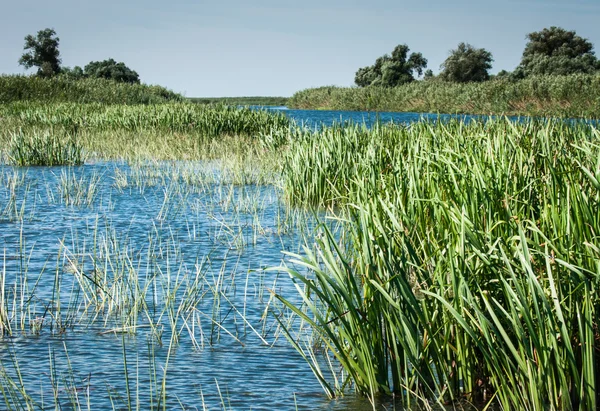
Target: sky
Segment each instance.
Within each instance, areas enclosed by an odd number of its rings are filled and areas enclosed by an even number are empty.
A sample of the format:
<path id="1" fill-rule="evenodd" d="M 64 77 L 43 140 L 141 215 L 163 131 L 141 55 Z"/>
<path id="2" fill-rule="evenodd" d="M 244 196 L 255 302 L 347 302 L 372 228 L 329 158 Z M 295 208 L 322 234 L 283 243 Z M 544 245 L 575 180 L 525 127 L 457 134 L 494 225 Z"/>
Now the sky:
<path id="1" fill-rule="evenodd" d="M 59 48 L 64 66 L 84 66 L 89 62 L 112 58 L 137 71 L 143 83 L 158 84 L 190 97 L 267 96 L 289 96 L 302 89 L 327 85 L 352 86 L 357 68 L 373 64 L 376 58 L 392 51 L 397 44 L 407 44 L 412 51 L 421 52 L 429 62 L 428 67 L 438 74 L 440 65 L 461 41 L 492 51 L 494 59 L 492 74 L 504 69 L 511 71 L 518 65 L 526 42 L 526 34 L 552 26 L 560 26 L 590 40 L 600 52 L 600 0 L 478 0 L 429 1 L 385 0 L 302 0 L 298 1 L 272 0 L 222 0 L 218 1 L 190 0 L 0 0 L 0 74 L 23 74 L 35 72 L 18 66 L 18 59 L 23 53 L 24 37 L 45 28 L 54 28 L 60 40 Z"/>

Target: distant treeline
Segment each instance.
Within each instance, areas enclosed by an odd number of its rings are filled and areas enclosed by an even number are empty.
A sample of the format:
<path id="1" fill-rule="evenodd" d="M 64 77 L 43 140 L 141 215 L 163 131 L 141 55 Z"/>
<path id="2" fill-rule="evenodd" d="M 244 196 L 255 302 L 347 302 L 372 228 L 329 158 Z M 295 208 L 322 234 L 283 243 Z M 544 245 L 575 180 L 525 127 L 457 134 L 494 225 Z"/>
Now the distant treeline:
<path id="1" fill-rule="evenodd" d="M 113 81 L 101 78 L 89 78 L 75 79 L 60 75 L 48 78 L 38 76 L 0 75 L 0 103 L 8 103 L 16 101 L 93 103 L 147 104 L 155 104 L 173 101 L 183 101 L 185 97 L 158 85 L 133 84 Z"/>
<path id="2" fill-rule="evenodd" d="M 199 97 L 197 98 L 189 98 L 190 101 L 200 104 L 220 104 L 246 106 L 286 106 L 289 98 L 285 97 Z"/>
<path id="3" fill-rule="evenodd" d="M 324 87 L 308 89 L 295 93 L 289 100 L 287 104 L 289 108 L 371 111 L 425 112 L 446 113 L 494 114 L 569 117 L 600 118 L 600 74 L 579 74 L 566 76 L 533 76 L 520 80 L 501 78 L 479 83 L 456 83 L 437 81 L 417 81 L 394 87 Z"/>

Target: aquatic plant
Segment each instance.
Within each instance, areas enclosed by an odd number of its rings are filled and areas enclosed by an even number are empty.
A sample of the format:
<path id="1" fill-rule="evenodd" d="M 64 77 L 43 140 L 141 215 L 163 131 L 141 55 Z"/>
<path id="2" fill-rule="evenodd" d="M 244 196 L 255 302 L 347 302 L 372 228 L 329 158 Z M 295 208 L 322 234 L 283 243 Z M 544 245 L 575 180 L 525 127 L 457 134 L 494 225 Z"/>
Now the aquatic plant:
<path id="1" fill-rule="evenodd" d="M 408 126 L 378 126 L 369 131 L 357 126 L 324 130 L 290 147 L 284 169 L 284 187 L 292 204 L 332 205 L 344 227 L 341 234 L 322 228 L 322 236 L 302 253 L 293 253 L 287 270 L 296 284 L 304 304 L 291 303 L 284 295 L 278 298 L 305 323 L 312 326 L 312 336 L 288 327 L 288 338 L 306 358 L 329 395 L 337 395 L 350 385 L 368 397 L 393 393 L 411 405 L 418 397 L 441 403 L 465 400 L 484 406 L 498 404 L 504 409 L 596 409 L 599 399 L 597 386 L 600 374 L 600 302 L 597 292 L 600 286 L 600 218 L 596 211 L 600 205 L 600 133 L 593 126 L 549 121 L 512 122 L 504 119 L 486 122 L 419 123 Z M 333 357 L 343 366 L 343 374 L 327 372 L 322 363 Z M 313 347 L 324 350 L 323 358 Z"/>
<path id="2" fill-rule="evenodd" d="M 49 132 L 41 133 L 34 133 L 27 135 L 21 131 L 12 134 L 8 148 L 8 159 L 11 164 L 19 166 L 48 166 L 71 165 L 79 165 L 83 163 L 84 157 L 82 148 L 75 138 L 71 136 L 61 137 Z"/>

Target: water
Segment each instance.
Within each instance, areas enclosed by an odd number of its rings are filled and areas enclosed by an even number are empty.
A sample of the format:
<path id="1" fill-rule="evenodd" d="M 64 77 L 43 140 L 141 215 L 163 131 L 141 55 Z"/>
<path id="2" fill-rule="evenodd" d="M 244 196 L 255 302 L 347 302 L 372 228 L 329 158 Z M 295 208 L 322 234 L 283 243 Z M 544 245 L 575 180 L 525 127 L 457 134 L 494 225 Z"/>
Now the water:
<path id="1" fill-rule="evenodd" d="M 0 375 L 0 382 L 6 386 L 9 377 L 18 382 L 18 369 L 28 395 L 43 409 L 127 409 L 129 404 L 142 410 L 157 404 L 165 381 L 167 409 L 290 409 L 321 410 L 372 409 L 367 400 L 351 395 L 339 400 L 328 400 L 307 364 L 286 340 L 275 318 L 281 309 L 270 290 L 297 302 L 297 295 L 287 274 L 263 269 L 280 265 L 283 251 L 297 252 L 313 233 L 316 220 L 286 208 L 277 189 L 271 186 L 231 186 L 214 169 L 214 164 L 182 163 L 150 163 L 133 166 L 111 162 L 72 167 L 0 168 L 0 272 L 4 273 L 6 293 L 14 334 L 1 340 L 0 359 L 7 375 Z M 131 300 L 139 293 L 147 306 L 133 311 Z M 94 301 L 103 301 L 104 307 L 94 311 Z M 20 313 L 19 306 L 29 307 L 25 315 Z M 173 328 L 180 338 L 173 341 Z M 139 279 L 139 285 L 132 285 L 133 278 Z"/>
<path id="2" fill-rule="evenodd" d="M 499 118 L 504 118 L 504 116 L 453 114 L 419 113 L 409 112 L 377 112 L 355 111 L 321 110 L 303 110 L 289 109 L 283 106 L 279 107 L 270 106 L 272 107 L 260 107 L 260 109 L 266 109 L 280 112 L 292 119 L 298 124 L 306 126 L 310 128 L 318 128 L 322 126 L 330 126 L 335 123 L 339 124 L 341 123 L 350 122 L 354 124 L 364 124 L 369 127 L 378 122 L 383 123 L 408 124 L 422 120 L 447 121 L 454 119 L 467 122 L 475 120 L 482 121 Z M 589 119 L 557 119 L 557 121 L 567 121 L 576 124 L 584 124 L 598 126 L 599 120 Z M 522 116 L 507 116 L 508 119 L 515 122 L 526 121 L 533 119 L 532 117 Z M 537 120 L 547 120 L 547 119 L 536 117 Z"/>
<path id="3" fill-rule="evenodd" d="M 278 111 L 293 119 L 298 124 L 313 128 L 323 126 L 330 126 L 335 123 L 340 123 L 351 122 L 355 124 L 364 124 L 369 127 L 377 122 L 386 123 L 406 124 L 423 120 L 437 120 L 446 121 L 452 119 L 459 119 L 468 121 L 476 119 L 485 119 L 494 118 L 494 116 L 486 116 L 443 114 L 400 112 L 376 112 L 354 111 L 320 110 L 303 110 L 289 109 L 286 107 L 264 107 L 264 109 Z M 518 117 L 509 117 L 514 120 L 518 120 Z"/>

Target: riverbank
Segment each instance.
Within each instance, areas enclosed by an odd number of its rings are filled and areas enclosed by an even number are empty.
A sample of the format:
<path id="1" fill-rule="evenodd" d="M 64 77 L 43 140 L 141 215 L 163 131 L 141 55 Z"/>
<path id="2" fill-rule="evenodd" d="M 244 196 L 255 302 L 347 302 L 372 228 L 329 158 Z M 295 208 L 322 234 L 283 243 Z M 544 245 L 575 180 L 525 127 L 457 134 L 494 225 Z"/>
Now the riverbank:
<path id="1" fill-rule="evenodd" d="M 393 88 L 369 87 L 362 88 L 330 86 L 303 90 L 296 93 L 290 98 L 287 104 L 289 108 L 304 109 L 371 111 L 381 111 L 477 114 L 585 118 L 600 118 L 600 75 L 573 75 L 571 76 L 552 76 L 532 77 L 518 81 L 503 79 L 497 79 L 481 83 L 472 83 L 462 84 L 437 81 L 419 81 Z"/>

